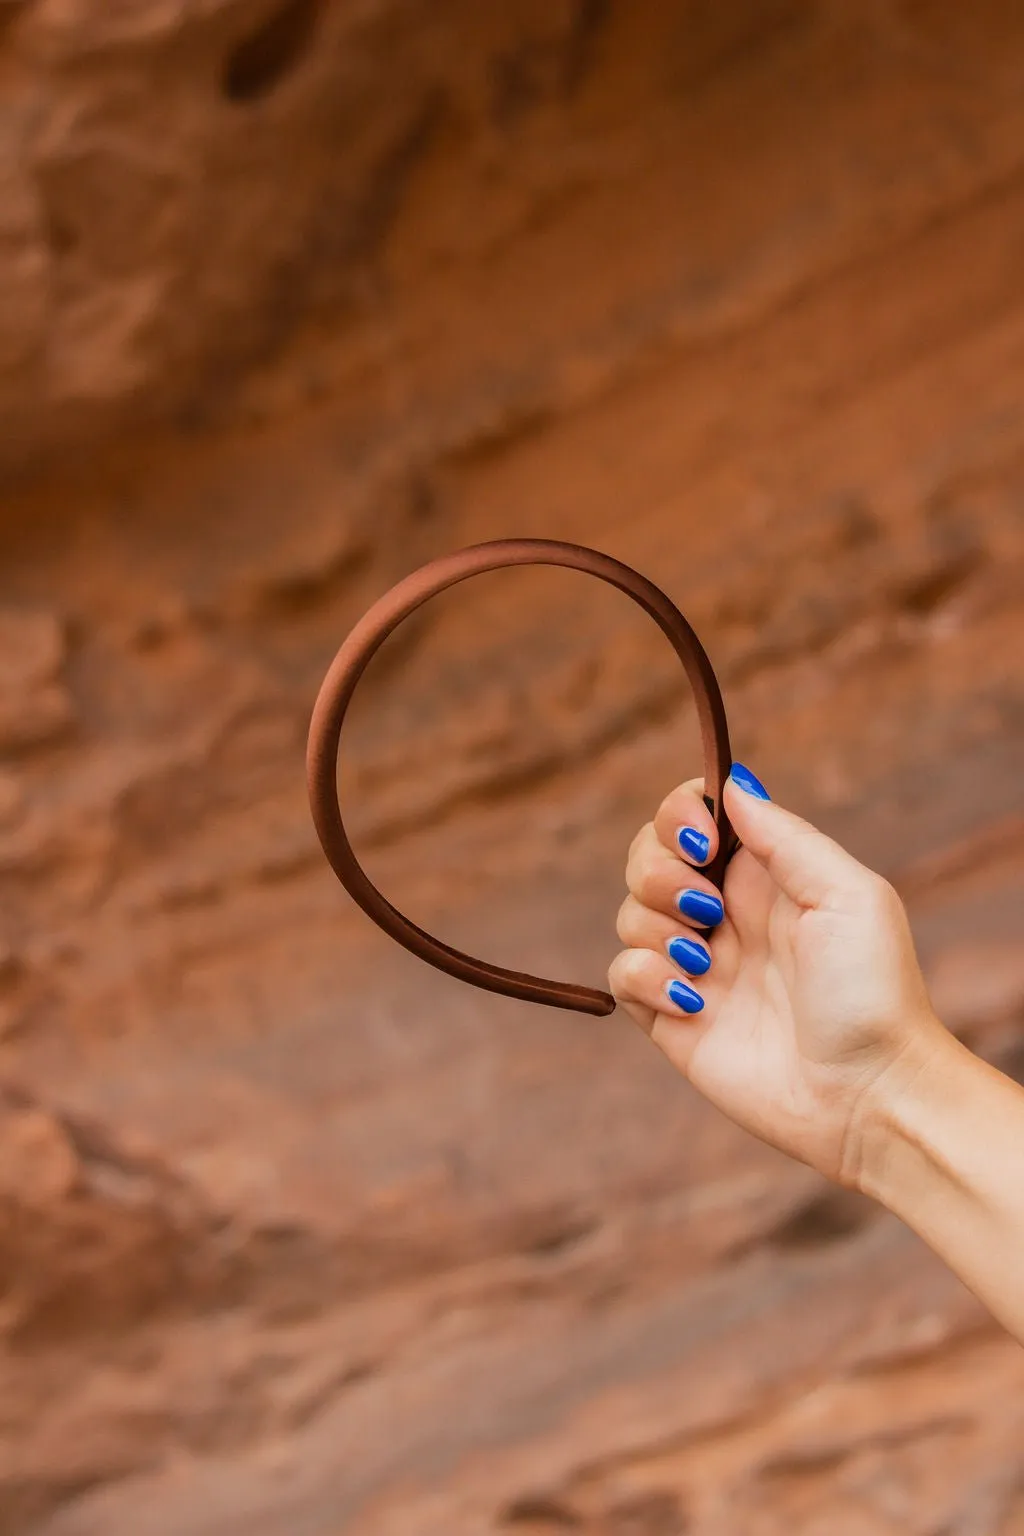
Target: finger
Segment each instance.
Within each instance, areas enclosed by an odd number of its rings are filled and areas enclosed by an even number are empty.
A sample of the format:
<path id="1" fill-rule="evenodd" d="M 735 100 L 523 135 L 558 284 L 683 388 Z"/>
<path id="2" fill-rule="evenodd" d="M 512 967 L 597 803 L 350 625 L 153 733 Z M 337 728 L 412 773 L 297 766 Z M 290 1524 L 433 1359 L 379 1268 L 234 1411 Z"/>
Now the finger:
<path id="1" fill-rule="evenodd" d="M 608 974 L 609 990 L 646 1033 L 651 1033 L 658 1015 L 663 1013 L 676 1020 L 688 1020 L 701 1013 L 704 1007 L 704 999 L 694 979 L 683 981 L 667 958 L 647 949 L 630 948 L 621 952 L 613 961 Z"/>
<path id="2" fill-rule="evenodd" d="M 769 874 L 748 849 L 740 845 L 726 868 L 723 892 L 727 916 L 723 928 L 730 927 L 735 933 L 738 944 L 750 957 L 768 947 L 772 908 L 781 900 L 787 900 Z"/>
<path id="3" fill-rule="evenodd" d="M 663 801 L 654 818 L 655 830 L 662 845 L 695 866 L 705 865 L 714 855 L 718 846 L 718 834 L 714 819 L 703 800 L 704 778 L 696 778 L 674 788 Z"/>
<path id="4" fill-rule="evenodd" d="M 709 1016 L 714 1010 L 714 1004 L 705 992 L 706 1002 L 705 1010 L 697 1015 L 686 1018 L 663 1011 L 654 1013 L 648 1036 L 682 1076 L 689 1078 L 692 1057 L 708 1027 Z"/>
<path id="5" fill-rule="evenodd" d="M 709 880 L 686 864 L 662 844 L 652 824 L 648 824 L 634 840 L 627 863 L 626 886 L 641 904 L 691 926 L 710 929 L 718 927 L 724 919 L 724 907 L 720 893 Z"/>
<path id="6" fill-rule="evenodd" d="M 676 920 L 646 908 L 630 895 L 625 899 L 618 914 L 617 933 L 622 943 L 632 948 L 645 949 L 666 955 L 676 970 L 690 976 L 703 976 L 711 969 L 714 957 L 709 945 L 694 933 L 682 928 Z"/>
<path id="7" fill-rule="evenodd" d="M 777 884 L 796 903 L 806 908 L 844 905 L 850 897 L 859 898 L 871 877 L 870 873 L 833 840 L 796 815 L 771 802 L 759 780 L 740 764 L 734 764 L 724 790 L 726 810 L 741 842 Z"/>

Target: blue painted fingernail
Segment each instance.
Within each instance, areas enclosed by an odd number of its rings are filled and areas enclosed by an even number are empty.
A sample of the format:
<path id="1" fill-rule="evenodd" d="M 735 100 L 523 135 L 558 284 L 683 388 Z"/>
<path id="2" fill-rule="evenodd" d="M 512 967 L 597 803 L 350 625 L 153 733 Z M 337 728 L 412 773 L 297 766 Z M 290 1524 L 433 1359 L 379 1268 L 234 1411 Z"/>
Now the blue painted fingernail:
<path id="1" fill-rule="evenodd" d="M 717 925 L 723 920 L 724 914 L 723 904 L 718 897 L 695 890 L 683 890 L 677 900 L 678 910 L 685 916 L 709 927 Z"/>
<path id="2" fill-rule="evenodd" d="M 697 976 L 706 973 L 711 965 L 711 957 L 708 951 L 699 943 L 677 936 L 670 941 L 667 947 L 668 954 L 673 961 L 689 974 Z"/>
<path id="3" fill-rule="evenodd" d="M 729 777 L 745 792 L 763 800 L 770 800 L 770 795 L 758 778 L 744 765 L 734 762 L 731 767 Z"/>
<path id="4" fill-rule="evenodd" d="M 708 836 L 694 828 L 686 826 L 679 829 L 677 836 L 678 843 L 684 854 L 698 863 L 703 863 L 707 858 L 710 844 Z"/>
<path id="5" fill-rule="evenodd" d="M 683 1011 L 690 1014 L 700 1012 L 704 1006 L 704 1000 L 696 990 L 676 980 L 671 980 L 667 985 L 667 992 L 672 1002 Z"/>

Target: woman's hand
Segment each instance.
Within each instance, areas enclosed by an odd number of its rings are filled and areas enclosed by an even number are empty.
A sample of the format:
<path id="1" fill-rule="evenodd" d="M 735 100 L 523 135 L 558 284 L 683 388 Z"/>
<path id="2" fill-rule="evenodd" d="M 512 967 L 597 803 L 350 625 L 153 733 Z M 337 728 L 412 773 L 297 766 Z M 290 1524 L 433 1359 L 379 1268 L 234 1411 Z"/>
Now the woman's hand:
<path id="1" fill-rule="evenodd" d="M 621 908 L 617 928 L 625 948 L 610 967 L 609 984 L 617 999 L 682 1073 L 717 1106 L 752 1133 L 836 1180 L 854 1187 L 862 1182 L 862 1129 L 889 1080 L 904 1079 L 927 1054 L 953 1041 L 931 1010 L 902 903 L 893 888 L 809 824 L 773 803 L 750 771 L 735 764 L 725 789 L 725 807 L 742 844 L 727 868 L 723 900 L 698 869 L 715 853 L 717 833 L 697 779 L 674 789 L 631 845 L 626 874 L 629 893 Z"/>
<path id="2" fill-rule="evenodd" d="M 715 851 L 716 831 L 696 780 L 673 791 L 632 844 L 627 869 L 628 896 L 619 913 L 618 932 L 628 947 L 613 962 L 608 978 L 614 995 L 688 1079 L 733 1119 L 758 1136 L 830 1177 L 872 1195 L 918 1232 L 1022 1344 L 1024 1332 L 1024 1089 L 972 1053 L 943 1028 L 930 1007 L 902 904 L 892 888 L 804 821 L 772 803 L 751 772 L 735 764 L 724 792 L 728 815 L 743 845 L 727 867 L 723 902 L 698 869 Z M 697 936 L 697 927 L 711 927 L 707 942 Z"/>

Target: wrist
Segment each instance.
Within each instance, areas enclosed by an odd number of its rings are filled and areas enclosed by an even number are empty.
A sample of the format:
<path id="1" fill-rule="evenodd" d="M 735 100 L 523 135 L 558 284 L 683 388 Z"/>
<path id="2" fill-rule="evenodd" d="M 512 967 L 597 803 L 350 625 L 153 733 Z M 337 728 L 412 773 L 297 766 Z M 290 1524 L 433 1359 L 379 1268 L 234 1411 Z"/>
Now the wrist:
<path id="1" fill-rule="evenodd" d="M 932 1014 L 910 1030 L 903 1046 L 862 1095 L 850 1123 L 844 1181 L 901 1216 L 908 1200 L 913 1202 L 917 1185 L 926 1170 L 933 1173 L 941 1163 L 941 1131 L 953 1098 L 963 1090 L 963 1074 L 979 1066 L 977 1058 Z"/>

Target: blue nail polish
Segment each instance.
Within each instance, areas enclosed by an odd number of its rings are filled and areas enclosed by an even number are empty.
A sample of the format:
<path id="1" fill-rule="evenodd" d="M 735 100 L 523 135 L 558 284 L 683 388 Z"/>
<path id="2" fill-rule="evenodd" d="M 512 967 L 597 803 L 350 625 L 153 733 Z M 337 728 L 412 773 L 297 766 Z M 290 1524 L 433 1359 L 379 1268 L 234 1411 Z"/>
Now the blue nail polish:
<path id="1" fill-rule="evenodd" d="M 681 827 L 678 832 L 677 837 L 679 845 L 683 853 L 697 863 L 703 863 L 707 858 L 710 844 L 709 837 L 692 827 Z"/>
<path id="2" fill-rule="evenodd" d="M 690 1014 L 700 1012 L 704 1006 L 704 1000 L 696 990 L 676 980 L 671 980 L 667 986 L 667 992 L 672 1002 L 685 1012 Z"/>
<path id="3" fill-rule="evenodd" d="M 698 976 L 706 973 L 711 967 L 711 956 L 703 946 L 693 941 L 677 936 L 670 941 L 667 948 L 670 958 L 682 969 L 691 975 Z"/>
<path id="4" fill-rule="evenodd" d="M 734 762 L 731 767 L 729 776 L 737 786 L 749 794 L 763 800 L 770 800 L 770 795 L 756 776 L 744 765 Z"/>
<path id="5" fill-rule="evenodd" d="M 723 921 L 724 913 L 723 904 L 718 897 L 695 890 L 684 890 L 679 896 L 677 902 L 678 910 L 685 916 L 708 927 L 715 926 Z"/>

